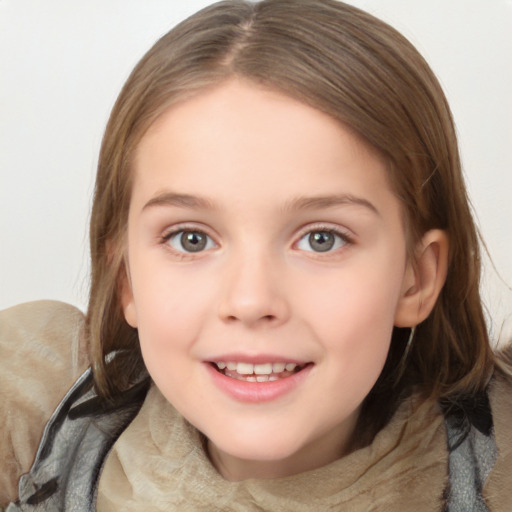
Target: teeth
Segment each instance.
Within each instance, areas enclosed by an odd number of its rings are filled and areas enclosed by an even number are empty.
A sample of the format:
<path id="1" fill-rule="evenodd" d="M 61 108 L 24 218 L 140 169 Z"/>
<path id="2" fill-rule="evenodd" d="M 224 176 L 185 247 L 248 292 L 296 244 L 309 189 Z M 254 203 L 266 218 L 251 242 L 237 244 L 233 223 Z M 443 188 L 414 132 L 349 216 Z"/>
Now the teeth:
<path id="1" fill-rule="evenodd" d="M 272 366 L 272 372 L 275 373 L 281 373 L 285 370 L 286 364 L 284 363 L 274 363 Z"/>
<path id="2" fill-rule="evenodd" d="M 254 373 L 254 365 L 249 363 L 237 363 L 236 368 L 237 373 L 244 375 L 250 375 Z"/>
<path id="3" fill-rule="evenodd" d="M 260 382 L 268 380 L 275 380 L 278 378 L 273 374 L 279 374 L 285 372 L 294 372 L 298 365 L 294 363 L 273 363 L 255 364 L 231 361 L 227 362 L 219 361 L 215 363 L 219 370 L 223 370 L 227 369 L 229 371 L 238 373 L 240 375 L 248 376 L 253 375 L 258 376 L 271 377 L 270 379 L 260 380 Z"/>
<path id="4" fill-rule="evenodd" d="M 254 365 L 254 373 L 258 375 L 270 375 L 273 371 L 273 366 L 270 362 L 265 364 L 258 364 Z"/>

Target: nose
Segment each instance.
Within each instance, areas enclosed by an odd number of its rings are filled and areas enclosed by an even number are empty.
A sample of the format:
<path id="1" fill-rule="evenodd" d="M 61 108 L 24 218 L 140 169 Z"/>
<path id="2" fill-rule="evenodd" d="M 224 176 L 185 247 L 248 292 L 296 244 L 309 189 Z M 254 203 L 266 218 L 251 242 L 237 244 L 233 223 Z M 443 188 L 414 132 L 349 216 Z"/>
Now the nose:
<path id="1" fill-rule="evenodd" d="M 269 257 L 252 255 L 232 260 L 226 264 L 226 268 L 223 291 L 219 306 L 219 315 L 222 321 L 230 323 L 240 323 L 248 327 L 254 328 L 262 326 L 278 326 L 286 322 L 290 315 L 290 306 L 286 292 L 283 273 L 277 264 L 273 263 Z"/>

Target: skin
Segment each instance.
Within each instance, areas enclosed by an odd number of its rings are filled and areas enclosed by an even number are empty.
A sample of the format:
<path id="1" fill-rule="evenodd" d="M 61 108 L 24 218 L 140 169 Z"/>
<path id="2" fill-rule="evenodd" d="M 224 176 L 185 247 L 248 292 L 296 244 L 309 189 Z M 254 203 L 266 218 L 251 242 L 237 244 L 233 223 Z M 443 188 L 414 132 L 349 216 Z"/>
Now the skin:
<path id="1" fill-rule="evenodd" d="M 127 322 L 138 329 L 143 355 L 152 378 L 166 399 L 208 438 L 208 452 L 215 467 L 227 480 L 285 476 L 325 465 L 350 452 L 360 405 L 380 374 L 387 356 L 393 325 L 414 325 L 427 316 L 442 285 L 447 244 L 441 232 L 429 232 L 418 250 L 418 264 L 414 272 L 407 259 L 405 234 L 400 205 L 388 183 L 385 165 L 371 148 L 329 116 L 286 96 L 234 79 L 169 108 L 150 128 L 137 149 L 127 235 L 127 276 L 121 297 Z M 274 400 L 250 403 L 234 399 L 213 383 L 209 361 L 222 360 L 227 354 L 311 363 L 306 376 L 288 392 Z M 188 253 L 181 243 L 182 231 L 206 233 L 208 243 L 202 251 Z M 310 232 L 336 232 L 333 249 L 319 253 L 310 245 Z"/>

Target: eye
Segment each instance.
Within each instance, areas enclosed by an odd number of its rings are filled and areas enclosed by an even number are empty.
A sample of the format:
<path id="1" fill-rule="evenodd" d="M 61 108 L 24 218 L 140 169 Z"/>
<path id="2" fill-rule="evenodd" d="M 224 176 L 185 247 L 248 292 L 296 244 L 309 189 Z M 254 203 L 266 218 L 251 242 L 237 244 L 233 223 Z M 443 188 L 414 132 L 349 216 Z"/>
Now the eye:
<path id="1" fill-rule="evenodd" d="M 167 243 L 175 250 L 179 252 L 195 253 L 214 248 L 216 245 L 214 241 L 204 232 L 195 230 L 181 230 L 168 235 L 166 238 Z"/>
<path id="2" fill-rule="evenodd" d="M 297 248 L 301 250 L 313 252 L 328 252 L 342 247 L 348 243 L 347 237 L 344 236 L 331 230 L 314 230 L 316 231 L 311 231 L 302 236 L 297 244 Z"/>

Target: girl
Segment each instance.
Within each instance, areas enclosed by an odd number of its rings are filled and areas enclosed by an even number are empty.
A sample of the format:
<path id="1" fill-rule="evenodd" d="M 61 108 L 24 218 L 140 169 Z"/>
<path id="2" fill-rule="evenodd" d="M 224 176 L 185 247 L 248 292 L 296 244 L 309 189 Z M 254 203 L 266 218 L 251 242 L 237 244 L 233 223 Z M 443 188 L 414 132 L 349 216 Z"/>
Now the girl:
<path id="1" fill-rule="evenodd" d="M 479 294 L 480 249 L 463 182 L 451 114 L 440 86 L 421 56 L 393 29 L 364 12 L 334 0 L 265 0 L 255 4 L 237 0 L 218 3 L 189 18 L 162 38 L 139 63 L 125 85 L 111 114 L 101 149 L 91 221 L 92 280 L 89 305 L 81 336 L 73 336 L 77 314 L 61 305 L 37 304 L 3 314 L 9 340 L 35 337 L 40 351 L 52 342 L 52 360 L 63 367 L 75 343 L 75 369 L 84 364 L 82 355 L 87 349 L 91 367 L 80 376 L 49 419 L 31 468 L 13 440 L 19 435 L 9 419 L 3 457 L 7 510 L 284 510 L 506 510 L 511 487 L 508 475 L 512 456 L 507 424 L 512 418 L 507 365 L 496 361 L 490 347 Z M 13 391 L 4 406 L 9 412 L 23 400 Z M 26 323 L 33 316 L 40 323 L 27 335 Z M 37 426 L 25 442 L 31 447 Z"/>

